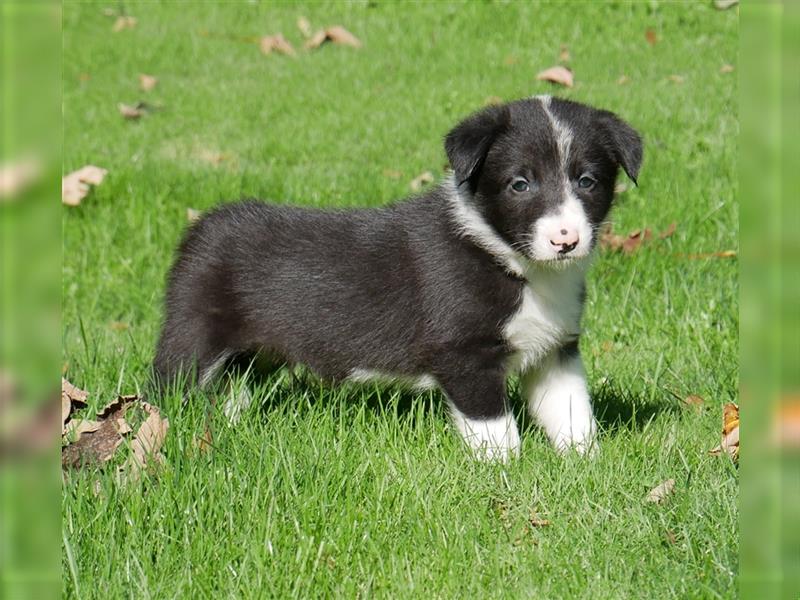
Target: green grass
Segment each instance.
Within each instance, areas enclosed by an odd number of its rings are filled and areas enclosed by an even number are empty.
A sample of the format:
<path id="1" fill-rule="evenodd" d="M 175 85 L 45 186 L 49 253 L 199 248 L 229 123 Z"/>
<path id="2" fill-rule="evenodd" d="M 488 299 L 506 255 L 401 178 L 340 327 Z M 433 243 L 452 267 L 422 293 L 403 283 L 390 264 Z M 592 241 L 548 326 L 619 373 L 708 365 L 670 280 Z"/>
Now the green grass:
<path id="1" fill-rule="evenodd" d="M 69 597 L 402 597 L 671 598 L 736 596 L 738 472 L 729 461 L 706 454 L 718 441 L 721 405 L 737 398 L 737 259 L 690 259 L 685 255 L 737 249 L 736 154 L 737 150 L 736 75 L 719 73 L 722 63 L 737 64 L 737 15 L 712 9 L 711 3 L 545 4 L 475 2 L 467 4 L 316 4 L 305 7 L 251 3 L 124 3 L 139 25 L 115 34 L 100 2 L 64 5 L 65 172 L 91 162 L 109 169 L 108 177 L 79 208 L 63 210 L 63 351 L 68 379 L 92 391 L 96 405 L 144 384 L 159 325 L 165 274 L 186 221 L 186 208 L 203 209 L 244 196 L 326 207 L 384 204 L 408 194 L 408 181 L 426 169 L 440 177 L 445 161 L 440 139 L 453 124 L 493 95 L 508 99 L 549 92 L 615 110 L 642 132 L 647 144 L 639 188 L 623 193 L 613 215 L 618 231 L 678 224 L 676 233 L 629 256 L 601 252 L 591 269 L 582 349 L 603 430 L 601 455 L 593 460 L 556 456 L 535 426 L 524 429 L 521 459 L 506 466 L 475 463 L 448 424 L 440 396 L 367 386 L 330 389 L 318 383 L 292 383 L 281 373 L 256 391 L 260 401 L 233 428 L 199 396 L 182 408 L 177 398 L 158 399 L 171 422 L 165 471 L 135 487 L 117 488 L 110 473 L 68 473 L 63 486 L 63 593 Z M 296 47 L 302 46 L 295 19 L 304 14 L 317 26 L 341 23 L 365 42 L 361 50 L 330 46 L 296 57 L 262 56 L 255 45 L 229 38 L 283 32 Z M 569 46 L 577 85 L 556 91 L 533 76 L 557 62 L 561 43 Z M 138 122 L 123 121 L 115 106 L 142 100 L 162 107 Z M 677 480 L 675 495 L 662 506 L 644 503 L 645 492 L 668 477 Z M 193 447 L 210 409 L 215 449 L 199 454 Z M 148 94 L 138 90 L 137 73 L 155 74 L 160 84 Z M 685 408 L 679 400 L 692 393 L 706 399 L 700 412 Z M 535 528 L 525 525 L 532 511 L 551 525 Z M 228 156 L 217 166 L 203 158 L 208 151 Z M 654 47 L 644 39 L 647 27 L 658 32 Z"/>

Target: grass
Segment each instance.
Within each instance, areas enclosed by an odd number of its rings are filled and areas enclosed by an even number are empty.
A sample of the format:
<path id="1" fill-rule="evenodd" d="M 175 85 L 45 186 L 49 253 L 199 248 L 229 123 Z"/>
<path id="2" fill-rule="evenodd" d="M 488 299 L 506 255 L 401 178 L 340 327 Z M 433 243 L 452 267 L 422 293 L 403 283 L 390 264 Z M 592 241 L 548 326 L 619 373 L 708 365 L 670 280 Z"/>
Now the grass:
<path id="1" fill-rule="evenodd" d="M 233 428 L 199 396 L 183 407 L 177 398 L 158 399 L 171 422 L 164 471 L 136 486 L 117 488 L 109 471 L 68 473 L 63 485 L 63 594 L 68 597 L 350 597 L 727 598 L 736 595 L 738 472 L 729 461 L 706 454 L 718 441 L 722 404 L 737 399 L 737 259 L 692 259 L 688 255 L 738 249 L 736 73 L 720 73 L 723 63 L 737 64 L 737 15 L 706 3 L 444 4 L 323 3 L 302 7 L 256 3 L 124 3 L 139 24 L 115 34 L 101 4 L 67 2 L 64 7 L 65 172 L 92 162 L 110 170 L 107 179 L 78 208 L 63 210 L 63 351 L 68 379 L 92 391 L 96 405 L 144 384 L 160 320 L 164 277 L 186 221 L 186 208 L 203 209 L 245 196 L 326 207 L 384 204 L 408 194 L 408 182 L 425 169 L 441 177 L 445 160 L 441 139 L 450 126 L 493 96 L 509 99 L 555 91 L 533 75 L 558 61 L 561 43 L 568 45 L 577 85 L 556 93 L 617 111 L 644 134 L 647 149 L 639 187 L 621 194 L 614 216 L 617 231 L 678 225 L 676 233 L 631 255 L 601 252 L 590 273 L 582 349 L 603 431 L 601 455 L 593 460 L 556 456 L 535 426 L 525 427 L 521 459 L 505 466 L 474 463 L 448 423 L 439 394 L 416 395 L 374 386 L 331 389 L 314 382 L 294 383 L 281 373 L 255 391 L 258 401 Z M 294 21 L 303 14 L 316 26 L 342 24 L 364 41 L 362 50 L 330 46 L 291 58 L 263 55 L 243 38 L 282 31 L 297 48 L 302 42 Z M 669 477 L 677 480 L 675 495 L 661 506 L 643 502 L 646 491 Z M 139 100 L 161 107 L 137 122 L 124 121 L 116 105 Z M 209 413 L 215 445 L 208 453 L 195 449 Z M 148 94 L 138 90 L 138 73 L 155 74 L 160 83 Z M 693 393 L 706 399 L 699 412 L 685 407 L 680 400 Z M 532 514 L 551 523 L 537 528 L 528 524 Z M 652 47 L 644 37 L 649 27 L 659 39 Z"/>

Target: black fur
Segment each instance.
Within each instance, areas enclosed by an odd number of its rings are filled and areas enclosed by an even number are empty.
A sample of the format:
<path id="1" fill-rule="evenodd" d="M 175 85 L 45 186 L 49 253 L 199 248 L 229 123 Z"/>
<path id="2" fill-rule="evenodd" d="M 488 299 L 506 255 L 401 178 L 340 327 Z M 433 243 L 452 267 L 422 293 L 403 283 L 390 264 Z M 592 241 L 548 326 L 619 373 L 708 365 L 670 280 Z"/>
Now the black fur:
<path id="1" fill-rule="evenodd" d="M 448 188 L 441 186 L 420 197 L 376 209 L 328 211 L 273 205 L 252 201 L 224 205 L 207 214 L 187 231 L 168 279 L 165 320 L 154 363 L 155 376 L 161 385 L 173 382 L 181 371 L 204 375 L 220 357 L 265 354 L 287 362 L 305 364 L 322 377 L 341 381 L 357 368 L 407 376 L 432 375 L 450 399 L 468 417 L 494 417 L 504 411 L 506 370 L 510 352 L 502 335 L 502 327 L 519 305 L 524 280 L 505 271 L 494 258 L 461 233 L 452 216 Z M 525 100 L 477 112 L 447 135 L 445 145 L 457 181 L 471 189 L 471 197 L 492 227 L 509 243 L 517 242 L 538 216 L 548 211 L 558 200 L 550 185 L 555 140 L 550 126 L 538 101 Z M 619 165 L 635 178 L 641 159 L 641 142 L 632 129 L 610 114 L 570 102 L 553 100 L 551 107 L 576 130 L 576 153 L 598 167 L 598 189 L 581 197 L 593 222 L 599 223 L 608 212 Z M 509 196 L 506 184 L 509 174 L 522 169 L 541 184 L 526 200 Z"/>

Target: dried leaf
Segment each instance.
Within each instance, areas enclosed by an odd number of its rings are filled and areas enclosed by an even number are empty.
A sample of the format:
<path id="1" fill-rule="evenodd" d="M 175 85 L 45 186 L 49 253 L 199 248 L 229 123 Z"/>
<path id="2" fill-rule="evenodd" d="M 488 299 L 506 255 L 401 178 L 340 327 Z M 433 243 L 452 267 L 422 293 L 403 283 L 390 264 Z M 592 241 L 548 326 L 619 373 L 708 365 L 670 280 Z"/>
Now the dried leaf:
<path id="1" fill-rule="evenodd" d="M 654 46 L 658 41 L 658 37 L 656 32 L 653 28 L 648 28 L 645 32 L 645 37 L 647 42 L 650 46 Z"/>
<path id="2" fill-rule="evenodd" d="M 489 96 L 484 99 L 483 105 L 486 106 L 499 105 L 503 103 L 503 99 L 498 96 Z"/>
<path id="3" fill-rule="evenodd" d="M 719 10 L 725 10 L 737 5 L 739 2 L 739 0 L 715 0 L 714 3 L 715 8 Z"/>
<path id="4" fill-rule="evenodd" d="M 573 87 L 574 80 L 572 71 L 565 67 L 561 66 L 554 66 L 538 73 L 535 78 L 538 80 L 547 81 L 568 87 Z"/>
<path id="5" fill-rule="evenodd" d="M 62 433 L 62 435 L 71 441 L 76 442 L 80 439 L 82 434 L 97 431 L 103 423 L 97 421 L 84 419 L 77 419 L 69 422 Z"/>
<path id="6" fill-rule="evenodd" d="M 130 120 L 136 120 L 143 116 L 146 112 L 144 103 L 139 102 L 135 105 L 130 105 L 122 103 L 118 103 L 118 110 L 123 117 Z"/>
<path id="7" fill-rule="evenodd" d="M 677 222 L 671 222 L 667 228 L 659 234 L 659 239 L 665 239 L 673 235 L 677 228 Z"/>
<path id="8" fill-rule="evenodd" d="M 728 64 L 723 64 L 720 69 L 720 73 L 726 74 L 734 71 L 734 67 L 732 65 Z"/>
<path id="9" fill-rule="evenodd" d="M 112 31 L 116 33 L 120 32 L 126 29 L 130 29 L 134 28 L 137 24 L 137 18 L 130 16 L 123 15 L 117 17 L 112 27 Z"/>
<path id="10" fill-rule="evenodd" d="M 622 244 L 622 251 L 629 254 L 634 252 L 639 249 L 646 237 L 641 230 L 635 230 L 629 234 Z"/>
<path id="11" fill-rule="evenodd" d="M 121 478 L 125 481 L 134 481 L 138 479 L 142 471 L 150 461 L 163 462 L 163 457 L 159 452 L 165 440 L 169 425 L 169 421 L 161 417 L 158 408 L 143 401 L 142 406 L 148 415 L 137 431 L 131 443 L 131 456 L 120 469 Z"/>
<path id="12" fill-rule="evenodd" d="M 304 46 L 308 49 L 316 49 L 327 41 L 338 44 L 350 46 L 356 48 L 361 48 L 363 43 L 351 33 L 339 25 L 329 27 L 323 30 L 318 31 L 308 39 Z"/>
<path id="13" fill-rule="evenodd" d="M 308 19 L 307 20 L 304 16 L 300 16 L 297 20 L 297 26 L 304 38 L 308 38 L 311 37 L 312 33 L 311 25 Z"/>
<path id="14" fill-rule="evenodd" d="M 566 44 L 561 44 L 560 49 L 559 58 L 560 62 L 566 63 L 570 61 L 571 55 L 570 57 L 570 52 Z"/>
<path id="15" fill-rule="evenodd" d="M 713 455 L 728 454 L 734 461 L 738 460 L 739 446 L 739 406 L 735 403 L 726 403 L 723 408 L 723 423 L 721 444 L 708 452 Z"/>
<path id="16" fill-rule="evenodd" d="M 149 91 L 153 89 L 157 84 L 159 80 L 155 77 L 150 75 L 144 74 L 139 74 L 139 78 L 140 88 L 144 91 Z"/>
<path id="17" fill-rule="evenodd" d="M 621 75 L 617 80 L 616 84 L 620 85 L 624 85 L 628 84 L 631 80 L 630 79 L 627 75 Z"/>
<path id="18" fill-rule="evenodd" d="M 410 186 L 412 191 L 417 192 L 421 190 L 424 186 L 433 182 L 434 178 L 433 174 L 429 171 L 425 171 L 410 182 Z"/>
<path id="19" fill-rule="evenodd" d="M 673 494 L 676 481 L 673 479 L 668 479 L 650 490 L 645 498 L 645 501 L 660 504 L 662 503 Z"/>
<path id="20" fill-rule="evenodd" d="M 538 517 L 538 514 L 533 511 L 531 511 L 528 522 L 531 526 L 535 528 L 540 527 L 545 527 L 550 526 L 551 523 L 550 520 Z"/>
<path id="21" fill-rule="evenodd" d="M 93 165 L 87 165 L 67 175 L 62 178 L 62 203 L 71 206 L 77 206 L 89 192 L 90 186 L 100 185 L 108 171 Z"/>
<path id="22" fill-rule="evenodd" d="M 269 54 L 274 50 L 275 52 L 290 56 L 296 56 L 296 52 L 292 46 L 284 37 L 281 33 L 274 34 L 276 35 L 265 36 L 260 39 L 259 44 L 262 53 Z"/>
<path id="23" fill-rule="evenodd" d="M 196 222 L 200 217 L 202 213 L 199 210 L 191 208 L 187 208 L 186 213 L 187 220 L 191 223 Z"/>
<path id="24" fill-rule="evenodd" d="M 62 436 L 65 431 L 66 423 L 69 418 L 71 411 L 72 404 L 68 396 L 62 393 L 61 398 L 61 409 L 62 431 Z"/>
<path id="25" fill-rule="evenodd" d="M 62 468 L 78 468 L 88 465 L 100 465 L 111 459 L 124 440 L 123 436 L 130 428 L 123 425 L 125 412 L 138 400 L 138 396 L 121 396 L 97 413 L 98 421 L 87 421 L 91 426 L 85 426 L 78 439 L 62 448 Z M 94 423 L 98 424 L 95 429 Z"/>
<path id="26" fill-rule="evenodd" d="M 673 74 L 668 77 L 668 79 L 672 82 L 677 84 L 681 84 L 684 83 L 685 79 L 682 75 Z"/>
<path id="27" fill-rule="evenodd" d="M 781 398 L 780 402 L 776 408 L 773 419 L 773 428 L 772 439 L 776 446 L 783 448 L 791 448 L 795 449 L 800 448 L 800 396 L 794 395 L 789 395 Z"/>

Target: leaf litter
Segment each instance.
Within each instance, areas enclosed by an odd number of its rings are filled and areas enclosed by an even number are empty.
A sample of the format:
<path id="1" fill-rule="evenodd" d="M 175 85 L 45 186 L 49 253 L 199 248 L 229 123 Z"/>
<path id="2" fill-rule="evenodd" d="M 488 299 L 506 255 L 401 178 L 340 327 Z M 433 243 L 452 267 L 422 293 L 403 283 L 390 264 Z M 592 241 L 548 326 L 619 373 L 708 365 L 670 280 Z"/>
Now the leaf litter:
<path id="1" fill-rule="evenodd" d="M 738 404 L 730 402 L 723 405 L 723 422 L 721 440 L 721 444 L 709 451 L 709 453 L 715 456 L 726 454 L 730 456 L 734 461 L 738 461 L 739 447 L 739 424 L 740 420 Z"/>
<path id="2" fill-rule="evenodd" d="M 349 46 L 357 49 L 362 47 L 362 42 L 350 32 L 340 25 L 335 25 L 319 30 L 309 37 L 305 44 L 305 49 L 316 49 L 326 42 L 330 42 L 341 45 Z"/>
<path id="3" fill-rule="evenodd" d="M 675 485 L 676 483 L 674 479 L 668 479 L 651 489 L 645 497 L 645 501 L 650 503 L 661 504 L 671 497 L 674 492 Z"/>
<path id="4" fill-rule="evenodd" d="M 574 76 L 571 70 L 563 66 L 560 65 L 551 67 L 540 72 L 536 75 L 536 80 L 546 81 L 567 87 L 572 88 L 574 84 Z"/>
<path id="5" fill-rule="evenodd" d="M 276 34 L 262 37 L 259 41 L 259 46 L 262 53 L 266 55 L 270 54 L 274 51 L 278 53 L 293 57 L 296 56 L 296 52 L 291 44 L 280 32 Z"/>
<path id="6" fill-rule="evenodd" d="M 138 480 L 145 468 L 151 463 L 162 464 L 164 459 L 161 449 L 165 441 L 169 425 L 168 419 L 162 417 L 158 408 L 142 400 L 136 395 L 121 395 L 98 411 L 93 419 L 84 414 L 80 417 L 75 416 L 75 410 L 86 407 L 87 392 L 81 390 L 62 378 L 62 469 L 77 469 L 87 467 L 101 467 L 109 463 L 122 461 L 117 470 L 118 481 L 123 483 Z M 118 450 L 127 441 L 127 450 Z M 139 423 L 135 429 L 130 423 Z"/>

